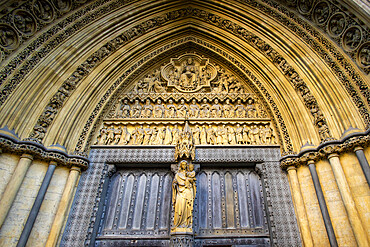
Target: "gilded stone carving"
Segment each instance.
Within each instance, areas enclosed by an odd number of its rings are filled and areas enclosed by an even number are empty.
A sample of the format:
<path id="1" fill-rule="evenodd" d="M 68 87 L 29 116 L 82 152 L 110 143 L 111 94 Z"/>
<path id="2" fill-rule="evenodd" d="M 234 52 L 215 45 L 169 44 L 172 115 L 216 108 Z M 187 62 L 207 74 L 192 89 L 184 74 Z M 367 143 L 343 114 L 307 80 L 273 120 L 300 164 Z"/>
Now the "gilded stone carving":
<path id="1" fill-rule="evenodd" d="M 193 216 L 193 206 L 196 193 L 196 184 L 195 173 L 193 164 L 189 164 L 184 160 L 180 162 L 178 171 L 176 173 L 172 185 L 173 192 L 172 197 L 172 202 L 174 209 L 174 218 L 173 227 L 170 232 L 192 232 Z"/>

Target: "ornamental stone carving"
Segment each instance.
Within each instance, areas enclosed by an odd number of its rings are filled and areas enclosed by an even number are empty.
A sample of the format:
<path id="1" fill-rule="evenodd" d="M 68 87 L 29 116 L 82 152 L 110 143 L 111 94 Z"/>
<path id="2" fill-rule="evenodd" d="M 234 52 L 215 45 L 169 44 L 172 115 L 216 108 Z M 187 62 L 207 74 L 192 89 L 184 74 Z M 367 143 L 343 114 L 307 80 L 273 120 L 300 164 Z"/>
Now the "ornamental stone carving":
<path id="1" fill-rule="evenodd" d="M 370 66 L 370 42 L 366 42 L 360 47 L 357 56 L 357 60 L 360 65 L 365 68 L 369 68 Z"/>
<path id="2" fill-rule="evenodd" d="M 54 18 L 54 10 L 52 6 L 48 1 L 44 0 L 34 0 L 32 6 L 33 12 L 36 17 L 40 20 L 44 22 L 51 22 Z"/>
<path id="3" fill-rule="evenodd" d="M 326 2 L 319 2 L 315 7 L 313 11 L 313 18 L 316 23 L 320 25 L 326 23 L 330 15 L 330 8 L 328 3 Z"/>
<path id="4" fill-rule="evenodd" d="M 19 32 L 26 35 L 30 35 L 34 34 L 37 28 L 36 20 L 35 19 L 32 15 L 32 14 L 26 11 L 22 10 L 17 10 L 16 12 L 15 10 L 13 17 L 13 21 L 14 25 Z"/>
<path id="5" fill-rule="evenodd" d="M 154 70 L 139 80 L 135 85 L 131 93 L 137 94 L 150 93 L 171 93 L 175 92 L 180 93 L 193 93 L 197 92 L 210 93 L 244 93 L 245 89 L 241 82 L 230 73 L 215 63 L 211 63 L 209 59 L 192 53 L 188 53 L 176 58 L 172 58 L 170 62 L 161 67 Z"/>
<path id="6" fill-rule="evenodd" d="M 361 29 L 359 27 L 355 26 L 354 27 L 348 28 L 343 35 L 342 40 L 343 45 L 344 49 L 348 51 L 352 51 L 356 49 L 359 45 L 361 43 L 362 37 Z"/>
<path id="7" fill-rule="evenodd" d="M 18 45 L 18 43 L 19 39 L 16 31 L 11 26 L 4 24 L 0 24 L 0 47 L 2 47 L 6 49 L 15 49 Z"/>
<path id="8" fill-rule="evenodd" d="M 68 12 L 71 8 L 72 4 L 72 1 L 70 0 L 53 0 L 52 2 L 56 8 L 58 10 L 63 13 L 64 13 Z"/>
<path id="9" fill-rule="evenodd" d="M 337 13 L 332 16 L 329 21 L 328 28 L 329 34 L 336 37 L 343 33 L 344 29 L 345 31 L 346 23 L 346 19 L 344 14 L 342 13 Z"/>

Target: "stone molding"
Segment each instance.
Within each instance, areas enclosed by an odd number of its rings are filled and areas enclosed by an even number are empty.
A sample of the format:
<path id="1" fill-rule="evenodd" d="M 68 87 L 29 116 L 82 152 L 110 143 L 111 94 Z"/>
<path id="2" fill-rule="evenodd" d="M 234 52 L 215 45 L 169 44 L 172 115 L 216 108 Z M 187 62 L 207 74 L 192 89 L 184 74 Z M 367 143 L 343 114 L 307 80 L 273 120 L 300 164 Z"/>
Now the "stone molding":
<path id="1" fill-rule="evenodd" d="M 6 152 L 16 153 L 23 156 L 26 154 L 34 159 L 40 159 L 49 162 L 56 162 L 60 166 L 65 166 L 70 168 L 74 167 L 78 167 L 82 170 L 86 170 L 89 165 L 89 160 L 85 157 L 80 156 L 76 155 L 68 155 L 66 152 L 62 151 L 63 148 L 55 145 L 48 148 L 45 147 L 39 143 L 30 141 L 24 141 L 16 139 L 16 138 L 1 131 L 0 134 L 0 148 L 3 153 Z"/>
<path id="2" fill-rule="evenodd" d="M 350 134 L 346 136 L 340 140 L 327 141 L 316 147 L 310 148 L 305 149 L 296 155 L 286 155 L 280 159 L 281 164 L 280 165 L 282 169 L 286 169 L 291 166 L 298 167 L 302 165 L 307 165 L 313 161 L 315 162 L 322 159 L 329 158 L 329 156 L 334 154 L 339 155 L 342 153 L 351 152 L 358 150 L 358 148 L 362 148 L 366 147 L 370 145 L 370 128 L 366 132 L 359 132 Z"/>

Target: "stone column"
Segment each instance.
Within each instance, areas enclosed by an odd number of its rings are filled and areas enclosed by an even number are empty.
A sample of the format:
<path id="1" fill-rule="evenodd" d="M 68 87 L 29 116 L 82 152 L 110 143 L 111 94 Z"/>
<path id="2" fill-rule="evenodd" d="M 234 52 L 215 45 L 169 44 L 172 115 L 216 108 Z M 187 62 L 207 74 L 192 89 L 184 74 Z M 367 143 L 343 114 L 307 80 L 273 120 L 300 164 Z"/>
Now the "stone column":
<path id="1" fill-rule="evenodd" d="M 356 155 L 362 169 L 367 182 L 370 186 L 370 169 L 369 164 L 367 160 L 362 147 L 358 146 L 354 148 L 354 151 Z"/>
<path id="2" fill-rule="evenodd" d="M 23 154 L 21 156 L 17 166 L 14 171 L 5 189 L 2 197 L 0 201 L 0 229 L 4 222 L 11 207 L 20 187 L 27 172 L 33 160 L 33 156 L 29 154 Z"/>
<path id="3" fill-rule="evenodd" d="M 25 247 L 37 216 L 45 195 L 50 182 L 54 172 L 57 165 L 56 161 L 51 161 L 49 164 L 48 169 L 46 173 L 44 178 L 37 195 L 34 203 L 29 214 L 28 218 L 18 242 L 17 247 Z"/>
<path id="4" fill-rule="evenodd" d="M 301 231 L 302 238 L 304 243 L 304 246 L 309 247 L 313 247 L 313 243 L 307 216 L 305 209 L 304 203 L 301 192 L 297 174 L 296 169 L 293 165 L 287 168 L 287 170 L 291 186 L 293 197 L 296 209 L 299 227 Z"/>
<path id="5" fill-rule="evenodd" d="M 370 246 L 367 239 L 367 235 L 359 216 L 355 203 L 353 198 L 347 181 L 342 167 L 340 161 L 338 153 L 333 153 L 328 156 L 329 162 L 332 168 L 337 185 L 347 212 L 348 217 L 352 227 L 358 246 Z"/>
<path id="6" fill-rule="evenodd" d="M 320 208 L 329 240 L 331 247 L 335 247 L 338 246 L 336 239 L 336 238 L 327 207 L 320 183 L 317 173 L 315 163 L 313 160 L 309 160 L 308 163 L 309 168 L 313 182 L 318 200 Z"/>
<path id="7" fill-rule="evenodd" d="M 60 233 L 62 229 L 65 218 L 66 218 L 70 203 L 72 199 L 74 189 L 78 180 L 81 170 L 79 167 L 73 166 L 70 171 L 60 202 L 53 222 L 47 241 L 45 246 L 48 247 L 56 246 L 59 236 Z"/>

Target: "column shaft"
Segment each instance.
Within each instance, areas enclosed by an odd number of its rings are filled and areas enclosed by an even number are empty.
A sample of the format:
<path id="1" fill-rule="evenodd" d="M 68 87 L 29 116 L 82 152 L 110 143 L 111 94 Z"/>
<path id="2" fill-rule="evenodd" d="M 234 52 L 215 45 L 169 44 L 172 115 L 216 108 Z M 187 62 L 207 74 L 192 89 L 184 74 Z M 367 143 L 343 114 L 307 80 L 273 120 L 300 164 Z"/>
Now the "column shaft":
<path id="1" fill-rule="evenodd" d="M 301 193 L 298 178 L 295 167 L 292 166 L 287 169 L 292 189 L 293 197 L 295 203 L 297 214 L 298 222 L 301 232 L 303 240 L 304 246 L 309 247 L 313 246 L 313 243 L 308 220 L 304 205 L 304 202 Z"/>
<path id="2" fill-rule="evenodd" d="M 69 174 L 58 208 L 47 240 L 45 247 L 52 247 L 56 246 L 58 239 L 60 233 L 63 226 L 64 221 L 72 198 L 74 189 L 76 185 L 80 172 L 80 168 L 76 167 L 72 167 Z"/>
<path id="3" fill-rule="evenodd" d="M 334 231 L 329 214 L 324 197 L 320 183 L 319 179 L 317 174 L 315 165 L 313 161 L 309 161 L 308 164 L 309 164 L 309 168 L 315 189 L 319 204 L 320 208 L 323 218 L 326 230 L 328 235 L 329 241 L 331 246 L 334 247 L 338 246 L 336 239 L 336 237 Z"/>
<path id="4" fill-rule="evenodd" d="M 37 216 L 45 195 L 50 182 L 57 164 L 55 163 L 57 162 L 52 161 L 49 165 L 45 176 L 41 185 L 38 193 L 25 225 L 17 245 L 17 247 L 25 247 L 27 242 Z"/>
<path id="5" fill-rule="evenodd" d="M 369 164 L 367 160 L 362 147 L 356 147 L 354 150 L 361 167 L 365 176 L 366 180 L 368 184 L 369 186 L 370 184 L 370 169 Z"/>
<path id="6" fill-rule="evenodd" d="M 20 159 L 5 189 L 2 197 L 0 201 L 0 229 L 3 224 L 12 205 L 21 185 L 26 174 L 32 162 L 33 158 L 33 156 L 28 154 L 23 154 Z"/>
<path id="7" fill-rule="evenodd" d="M 334 174 L 338 187 L 340 193 L 345 207 L 358 245 L 361 246 L 369 246 L 366 233 L 363 226 L 361 221 L 354 201 L 348 184 L 342 167 L 339 159 L 339 155 L 334 153 L 335 154 L 330 154 L 328 158 Z"/>

